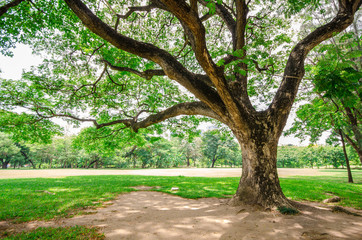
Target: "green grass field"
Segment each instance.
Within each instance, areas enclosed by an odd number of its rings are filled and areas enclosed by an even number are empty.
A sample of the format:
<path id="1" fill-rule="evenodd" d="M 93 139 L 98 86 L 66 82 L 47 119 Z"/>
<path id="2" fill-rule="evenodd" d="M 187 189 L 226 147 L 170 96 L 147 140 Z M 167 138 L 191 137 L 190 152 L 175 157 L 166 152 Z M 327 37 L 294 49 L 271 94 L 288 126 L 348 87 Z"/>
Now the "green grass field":
<path id="1" fill-rule="evenodd" d="M 161 186 L 155 191 L 160 191 L 181 196 L 187 198 L 197 198 L 210 197 L 225 198 L 235 193 L 240 178 L 216 178 L 194 177 L 128 176 L 116 176 L 83 176 L 59 178 L 8 179 L 0 179 L 0 220 L 10 220 L 14 222 L 22 222 L 34 220 L 47 220 L 60 217 L 67 217 L 86 212 L 86 209 L 101 206 L 103 202 L 113 199 L 119 194 L 134 191 L 133 186 Z M 297 176 L 280 179 L 283 191 L 288 198 L 296 200 L 321 201 L 330 197 L 329 192 L 343 199 L 338 205 L 362 209 L 362 170 L 353 171 L 355 183 L 351 184 L 347 183 L 346 173 L 336 170 L 334 176 Z M 175 193 L 171 192 L 171 187 L 179 187 L 179 191 Z M 53 231 L 42 229 L 46 232 Z"/>

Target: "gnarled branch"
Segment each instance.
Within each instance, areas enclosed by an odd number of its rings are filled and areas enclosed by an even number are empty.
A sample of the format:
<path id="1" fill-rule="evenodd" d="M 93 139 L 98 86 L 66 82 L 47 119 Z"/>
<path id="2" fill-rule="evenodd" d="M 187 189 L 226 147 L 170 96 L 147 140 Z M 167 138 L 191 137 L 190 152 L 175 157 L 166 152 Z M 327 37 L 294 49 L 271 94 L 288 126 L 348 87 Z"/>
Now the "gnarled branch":
<path id="1" fill-rule="evenodd" d="M 67 4 L 80 19 L 86 27 L 99 36 L 113 45 L 117 48 L 123 50 L 154 62 L 160 65 L 168 77 L 176 81 L 191 92 L 199 99 L 204 102 L 209 106 L 220 116 L 226 119 L 227 118 L 227 114 L 225 110 L 225 106 L 217 92 L 203 82 L 196 79 L 194 74 L 188 71 L 176 58 L 166 51 L 159 48 L 151 44 L 138 41 L 123 35 L 119 33 L 100 19 L 80 0 L 64 0 Z M 152 2 L 159 2 L 155 0 Z"/>
<path id="2" fill-rule="evenodd" d="M 339 10 L 336 16 L 328 23 L 316 29 L 300 41 L 296 45 L 291 52 L 284 71 L 284 76 L 281 84 L 268 110 L 273 115 L 280 121 L 278 121 L 283 127 L 285 124 L 289 113 L 297 93 L 300 82 L 304 75 L 304 61 L 308 53 L 316 46 L 325 40 L 344 30 L 353 22 L 355 13 L 359 8 L 362 2 L 362 0 L 339 0 Z"/>

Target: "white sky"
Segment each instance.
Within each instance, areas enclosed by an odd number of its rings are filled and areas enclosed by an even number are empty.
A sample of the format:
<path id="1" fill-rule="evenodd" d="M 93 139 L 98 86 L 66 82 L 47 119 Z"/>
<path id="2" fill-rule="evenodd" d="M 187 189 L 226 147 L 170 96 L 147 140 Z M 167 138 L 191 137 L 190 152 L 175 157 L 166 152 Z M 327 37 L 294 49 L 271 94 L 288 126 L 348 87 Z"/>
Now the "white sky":
<path id="1" fill-rule="evenodd" d="M 16 49 L 14 49 L 14 57 L 10 58 L 11 57 L 5 57 L 0 54 L 0 77 L 6 79 L 11 79 L 15 80 L 20 79 L 22 74 L 23 70 L 30 70 L 32 66 L 39 65 L 42 61 L 42 57 L 35 55 L 33 55 L 31 50 L 28 46 L 22 45 L 18 45 Z M 301 143 L 299 139 L 292 137 L 286 137 L 282 136 L 279 141 L 279 145 L 285 145 L 289 144 L 298 145 L 308 145 L 308 140 Z M 61 120 L 56 120 L 55 122 L 64 126 L 69 135 L 69 133 L 77 134 L 81 129 L 75 129 L 70 126 L 66 126 L 66 122 Z M 289 118 L 285 129 L 288 129 L 291 125 L 294 119 L 293 114 Z M 319 143 L 324 143 L 324 140 Z"/>

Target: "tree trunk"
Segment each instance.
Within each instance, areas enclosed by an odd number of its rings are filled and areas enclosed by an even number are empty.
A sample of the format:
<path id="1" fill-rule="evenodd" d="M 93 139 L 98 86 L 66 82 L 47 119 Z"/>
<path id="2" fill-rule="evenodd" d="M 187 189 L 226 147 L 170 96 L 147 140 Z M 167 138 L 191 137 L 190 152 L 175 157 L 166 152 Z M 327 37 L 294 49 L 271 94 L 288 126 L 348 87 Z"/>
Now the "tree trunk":
<path id="1" fill-rule="evenodd" d="M 241 139 L 238 139 L 242 148 L 242 157 L 243 161 L 242 168 L 242 174 L 237 191 L 230 203 L 234 205 L 244 204 L 257 205 L 268 208 L 272 208 L 280 206 L 291 206 L 289 202 L 283 193 L 279 182 L 276 163 L 277 159 L 277 148 L 278 140 L 276 139 L 267 143 L 263 143 L 252 140 L 243 143 Z"/>
<path id="2" fill-rule="evenodd" d="M 0 161 L 2 165 L 2 169 L 7 169 L 8 163 L 11 162 L 4 159 L 0 159 Z"/>
<path id="3" fill-rule="evenodd" d="M 211 168 L 214 168 L 215 163 L 217 159 L 215 157 L 212 159 L 212 163 Z"/>
<path id="4" fill-rule="evenodd" d="M 349 183 L 353 183 L 353 180 L 350 166 L 349 161 L 349 160 L 346 150 L 345 143 L 342 131 L 340 129 L 339 132 L 341 139 L 344 155 L 346 162 L 347 169 L 348 175 L 348 181 Z"/>
<path id="5" fill-rule="evenodd" d="M 186 161 L 187 159 L 187 167 L 190 167 L 190 160 L 187 156 Z"/>
<path id="6" fill-rule="evenodd" d="M 98 167 L 98 161 L 99 160 L 95 161 L 94 166 L 95 169 L 99 168 Z"/>
<path id="7" fill-rule="evenodd" d="M 94 163 L 98 161 L 98 159 L 91 161 L 86 168 L 89 169 Z"/>
<path id="8" fill-rule="evenodd" d="M 20 153 L 22 154 L 26 161 L 30 162 L 31 166 L 32 164 L 33 169 L 36 169 L 36 167 L 32 160 L 30 159 L 28 155 L 25 151 L 21 150 Z"/>
<path id="9" fill-rule="evenodd" d="M 6 161 L 3 162 L 2 160 L 2 169 L 7 169 L 8 162 Z"/>
<path id="10" fill-rule="evenodd" d="M 34 170 L 35 168 L 36 170 L 36 166 L 31 159 L 27 159 L 31 164 Z"/>

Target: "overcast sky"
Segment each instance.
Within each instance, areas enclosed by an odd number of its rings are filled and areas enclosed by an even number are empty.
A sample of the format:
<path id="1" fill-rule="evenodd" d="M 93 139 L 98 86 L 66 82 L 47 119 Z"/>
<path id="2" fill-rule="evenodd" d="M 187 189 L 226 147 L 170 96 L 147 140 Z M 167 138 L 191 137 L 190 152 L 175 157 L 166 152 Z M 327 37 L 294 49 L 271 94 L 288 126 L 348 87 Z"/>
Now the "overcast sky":
<path id="1" fill-rule="evenodd" d="M 33 55 L 31 49 L 24 45 L 20 45 L 13 51 L 15 56 L 11 58 L 9 57 L 5 57 L 0 54 L 0 71 L 1 69 L 0 77 L 7 79 L 20 79 L 22 74 L 23 70 L 30 70 L 32 66 L 40 64 L 42 60 L 40 56 Z M 292 137 L 284 137 L 282 136 L 279 141 L 279 145 L 285 145 L 289 144 L 298 145 L 308 145 L 308 141 L 301 143 L 299 139 Z M 289 128 L 293 121 L 293 115 L 291 115 L 288 120 L 287 125 L 285 129 Z M 68 131 L 75 133 L 79 132 L 79 130 L 73 129 L 67 126 Z M 66 122 L 62 121 L 55 121 L 58 123 L 63 125 Z"/>

